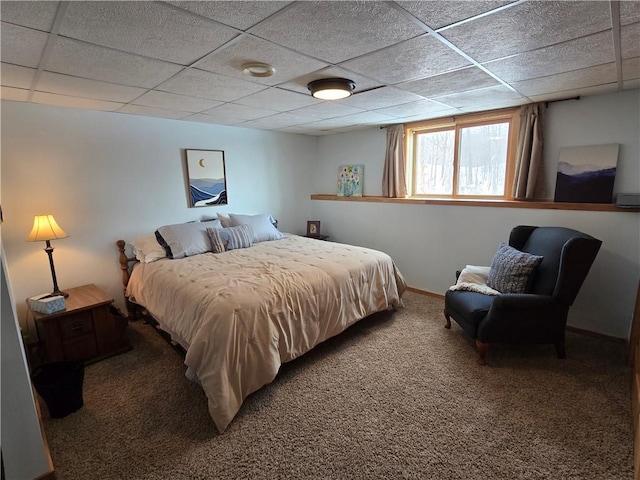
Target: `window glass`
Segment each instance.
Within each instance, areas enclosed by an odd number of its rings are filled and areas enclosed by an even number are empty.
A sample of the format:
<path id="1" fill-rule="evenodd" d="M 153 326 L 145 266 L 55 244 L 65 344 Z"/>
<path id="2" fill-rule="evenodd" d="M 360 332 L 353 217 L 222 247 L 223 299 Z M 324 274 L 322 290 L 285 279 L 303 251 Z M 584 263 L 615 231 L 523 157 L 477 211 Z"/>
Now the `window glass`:
<path id="1" fill-rule="evenodd" d="M 455 135 L 455 130 L 444 130 L 446 131 L 431 132 L 418 134 L 416 147 L 417 153 L 416 187 L 416 193 L 428 195 L 439 194 L 451 194 L 453 190 L 453 178 Z"/>

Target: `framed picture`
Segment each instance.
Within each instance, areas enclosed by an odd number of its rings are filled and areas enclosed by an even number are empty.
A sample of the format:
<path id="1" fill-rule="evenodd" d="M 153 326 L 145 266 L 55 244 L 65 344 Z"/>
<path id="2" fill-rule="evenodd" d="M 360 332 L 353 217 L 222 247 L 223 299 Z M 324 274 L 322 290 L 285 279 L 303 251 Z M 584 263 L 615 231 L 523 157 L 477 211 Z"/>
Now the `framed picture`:
<path id="1" fill-rule="evenodd" d="M 310 236 L 316 236 L 320 235 L 320 221 L 307 221 L 307 235 Z"/>
<path id="2" fill-rule="evenodd" d="M 619 149 L 619 144 L 600 145 L 565 147 L 560 147 L 554 202 L 595 203 L 613 203 L 613 190 L 616 172 Z"/>
<path id="3" fill-rule="evenodd" d="M 363 196 L 363 177 L 364 165 L 341 165 L 338 170 L 337 196 L 352 197 L 350 196 L 359 197 Z"/>
<path id="4" fill-rule="evenodd" d="M 227 204 L 227 196 L 224 151 L 218 150 L 194 150 L 186 149 L 187 174 L 188 178 L 190 207 L 201 207 Z"/>

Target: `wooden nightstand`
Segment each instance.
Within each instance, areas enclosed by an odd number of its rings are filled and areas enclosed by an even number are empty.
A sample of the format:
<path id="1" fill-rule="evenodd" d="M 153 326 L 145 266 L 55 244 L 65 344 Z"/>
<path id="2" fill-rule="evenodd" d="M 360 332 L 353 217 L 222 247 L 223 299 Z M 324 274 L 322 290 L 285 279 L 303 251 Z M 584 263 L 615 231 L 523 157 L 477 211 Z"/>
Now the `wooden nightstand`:
<path id="1" fill-rule="evenodd" d="M 328 240 L 329 236 L 330 235 L 315 234 L 317 235 L 307 234 L 309 235 L 304 235 L 304 237 L 309 238 L 311 238 L 321 240 Z"/>
<path id="2" fill-rule="evenodd" d="M 114 300 L 107 295 L 92 284 L 66 290 L 69 295 L 66 299 L 66 309 L 52 314 L 44 314 L 31 311 L 34 317 L 42 351 L 44 361 L 49 362 L 71 360 L 94 361 L 132 349 L 125 335 L 127 320 L 120 316 L 115 317 L 111 314 L 110 307 Z"/>

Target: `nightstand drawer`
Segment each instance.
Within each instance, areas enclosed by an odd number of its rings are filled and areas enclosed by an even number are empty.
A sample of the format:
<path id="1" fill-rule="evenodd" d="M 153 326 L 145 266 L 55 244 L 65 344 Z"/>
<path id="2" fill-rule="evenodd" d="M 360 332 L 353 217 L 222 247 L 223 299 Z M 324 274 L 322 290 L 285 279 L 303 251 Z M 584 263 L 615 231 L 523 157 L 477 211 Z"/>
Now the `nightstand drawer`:
<path id="1" fill-rule="evenodd" d="M 77 360 L 82 361 L 90 359 L 98 355 L 98 349 L 94 334 L 92 333 L 87 334 L 63 341 L 64 360 L 71 361 Z"/>
<path id="2" fill-rule="evenodd" d="M 79 312 L 60 319 L 58 322 L 62 340 L 69 339 L 91 333 L 94 331 L 93 317 L 90 311 L 82 311 L 84 312 Z"/>

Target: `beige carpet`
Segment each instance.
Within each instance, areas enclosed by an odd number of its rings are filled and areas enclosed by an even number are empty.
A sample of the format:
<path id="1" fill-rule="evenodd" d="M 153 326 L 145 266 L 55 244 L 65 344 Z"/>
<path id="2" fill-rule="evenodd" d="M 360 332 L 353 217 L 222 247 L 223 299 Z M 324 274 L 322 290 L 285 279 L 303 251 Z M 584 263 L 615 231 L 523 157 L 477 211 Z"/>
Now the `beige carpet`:
<path id="1" fill-rule="evenodd" d="M 218 435 L 208 414 L 204 392 L 185 378 L 181 358 L 149 326 L 138 322 L 129 331 L 134 347 L 133 351 L 86 367 L 83 409 L 65 418 L 50 420 L 44 408 L 45 428 L 59 480 L 84 479 L 474 479 L 632 479 L 632 432 L 630 408 L 630 370 L 624 366 L 624 345 L 580 335 L 568 334 L 566 360 L 557 360 L 553 346 L 499 346 L 490 351 L 488 368 L 477 366 L 473 344 L 454 323 L 451 331 L 443 329 L 442 300 L 407 292 L 405 308 L 393 314 L 381 314 L 365 320 L 301 358 L 283 367 L 276 381 L 249 397 L 225 434 Z"/>

